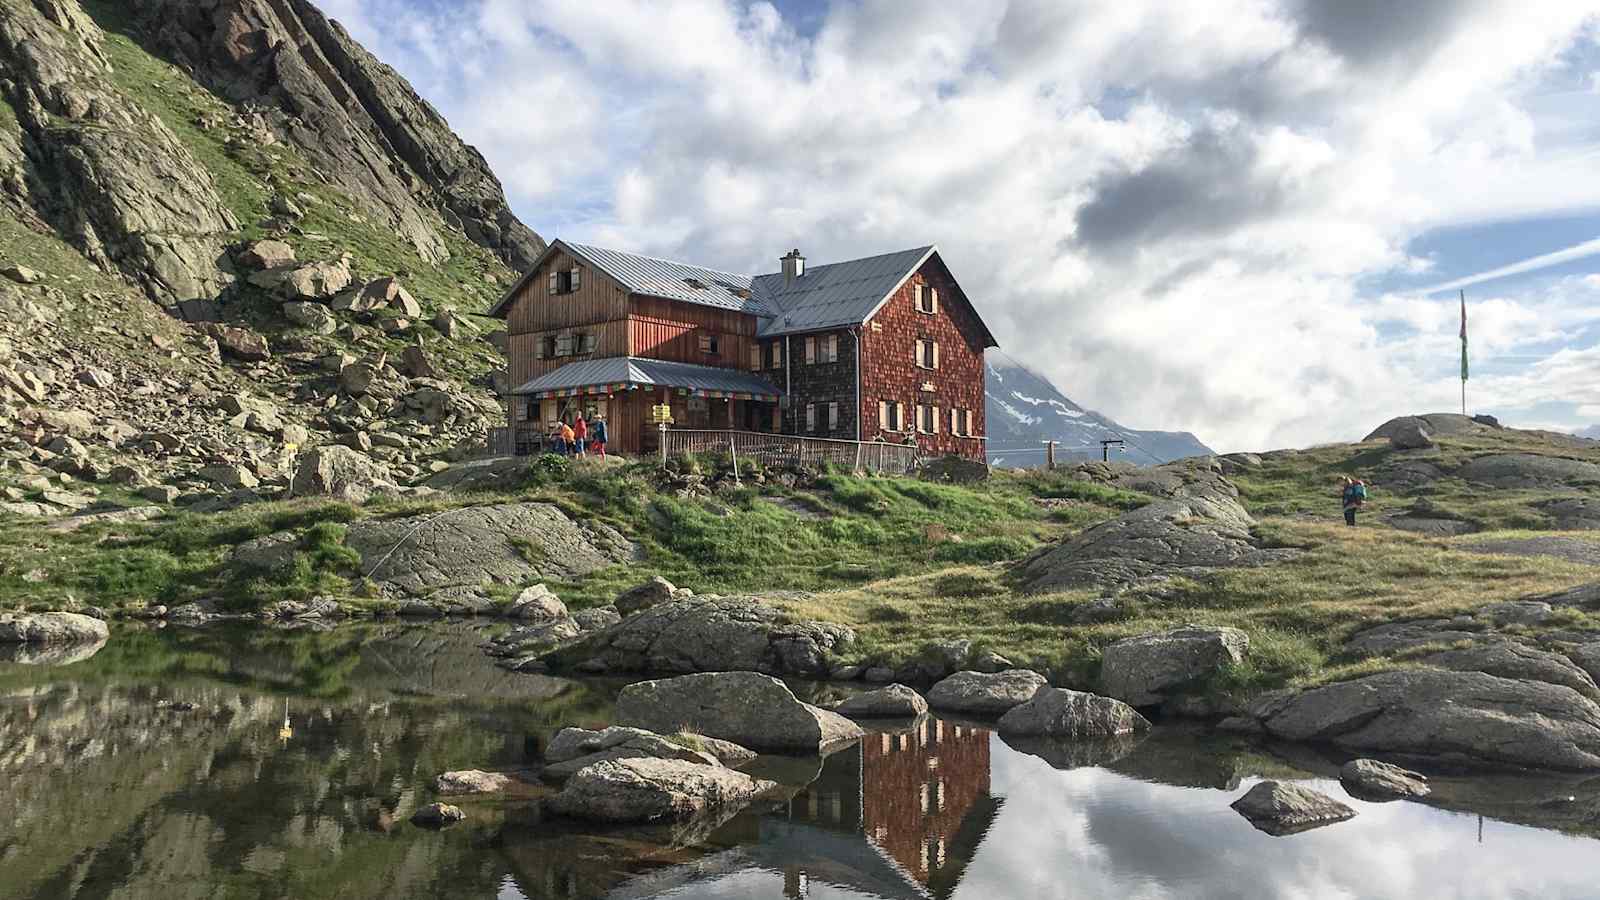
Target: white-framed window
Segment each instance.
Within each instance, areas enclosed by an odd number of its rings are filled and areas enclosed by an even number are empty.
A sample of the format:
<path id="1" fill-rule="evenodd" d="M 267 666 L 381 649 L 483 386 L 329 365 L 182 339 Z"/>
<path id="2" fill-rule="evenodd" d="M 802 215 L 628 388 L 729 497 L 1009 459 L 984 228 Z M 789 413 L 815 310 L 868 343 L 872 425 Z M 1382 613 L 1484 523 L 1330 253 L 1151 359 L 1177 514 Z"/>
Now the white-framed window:
<path id="1" fill-rule="evenodd" d="M 907 430 L 907 424 L 905 418 L 904 404 L 895 400 L 880 400 L 879 407 L 879 426 L 881 430 L 891 432 L 899 432 Z"/>
<path id="2" fill-rule="evenodd" d="M 928 314 L 936 314 L 938 310 L 938 290 L 930 285 L 918 284 L 915 288 L 915 304 L 917 311 Z"/>
<path id="3" fill-rule="evenodd" d="M 966 409 L 950 408 L 950 433 L 961 436 L 972 436 L 972 410 Z"/>
<path id="4" fill-rule="evenodd" d="M 917 367 L 931 370 L 939 368 L 939 346 L 936 341 L 920 339 L 915 342 L 915 363 Z"/>
<path id="5" fill-rule="evenodd" d="M 804 408 L 805 428 L 806 432 L 815 432 L 817 423 L 816 420 L 816 403 L 807 403 Z"/>
<path id="6" fill-rule="evenodd" d="M 833 363 L 838 361 L 838 343 L 839 339 L 837 334 L 804 337 L 804 358 L 806 364 Z"/>
<path id="7" fill-rule="evenodd" d="M 939 434 L 939 407 L 931 404 L 919 404 L 917 408 L 917 430 L 924 434 Z"/>
<path id="8" fill-rule="evenodd" d="M 823 341 L 823 362 L 834 363 L 838 361 L 839 336 L 835 334 L 826 335 Z"/>

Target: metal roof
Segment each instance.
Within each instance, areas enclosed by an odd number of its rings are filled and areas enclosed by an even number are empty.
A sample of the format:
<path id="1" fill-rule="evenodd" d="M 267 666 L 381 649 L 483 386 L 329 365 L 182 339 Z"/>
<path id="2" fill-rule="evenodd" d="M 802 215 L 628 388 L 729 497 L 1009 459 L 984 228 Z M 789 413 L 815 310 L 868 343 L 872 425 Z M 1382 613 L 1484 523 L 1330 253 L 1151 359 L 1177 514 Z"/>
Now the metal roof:
<path id="1" fill-rule="evenodd" d="M 773 314 L 752 291 L 751 276 L 714 270 L 687 264 L 581 244 L 567 243 L 568 248 L 609 275 L 632 292 L 760 315 Z"/>
<path id="2" fill-rule="evenodd" d="M 858 324 L 866 321 L 885 299 L 905 281 L 936 250 L 932 245 L 844 262 L 808 267 L 801 276 L 786 284 L 782 273 L 756 276 L 753 289 L 775 312 L 772 319 L 762 322 L 760 336 L 776 335 Z"/>
<path id="3" fill-rule="evenodd" d="M 591 387 L 618 385 L 684 388 L 701 392 L 751 395 L 776 398 L 784 392 L 764 378 L 744 371 L 686 363 L 634 357 L 609 357 L 576 361 L 529 381 L 511 392 L 517 395 L 540 395 Z"/>

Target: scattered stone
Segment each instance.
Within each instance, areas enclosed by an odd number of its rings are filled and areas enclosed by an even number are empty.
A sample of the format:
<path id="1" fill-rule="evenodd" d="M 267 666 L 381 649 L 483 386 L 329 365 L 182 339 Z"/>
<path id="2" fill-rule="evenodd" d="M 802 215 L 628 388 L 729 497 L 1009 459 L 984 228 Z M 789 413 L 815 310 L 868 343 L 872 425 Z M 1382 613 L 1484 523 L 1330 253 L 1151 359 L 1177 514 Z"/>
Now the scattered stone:
<path id="1" fill-rule="evenodd" d="M 295 496 L 328 496 L 352 502 L 364 502 L 379 490 L 393 488 L 387 468 L 348 448 L 337 445 L 323 445 L 310 449 L 302 454 L 290 485 L 290 493 Z"/>
<path id="2" fill-rule="evenodd" d="M 1032 670 L 1014 669 L 990 674 L 968 671 L 956 673 L 935 684 L 926 697 L 928 702 L 933 709 L 991 717 L 997 717 L 1032 698 L 1040 689 L 1048 686 L 1047 679 Z"/>
<path id="3" fill-rule="evenodd" d="M 412 823 L 421 827 L 440 828 L 455 824 L 465 819 L 465 813 L 458 807 L 452 805 L 436 802 L 423 807 L 415 812 L 411 818 Z"/>
<path id="4" fill-rule="evenodd" d="M 242 466 L 225 466 L 208 467 L 200 470 L 196 473 L 199 477 L 222 487 L 251 489 L 259 485 L 259 479 L 248 469 Z"/>
<path id="5" fill-rule="evenodd" d="M 436 778 L 434 786 L 436 792 L 442 796 L 494 793 L 502 791 L 512 783 L 512 779 L 504 774 L 473 770 L 461 770 L 442 773 Z"/>
<path id="6" fill-rule="evenodd" d="M 1324 794 L 1295 784 L 1263 780 L 1230 805 L 1258 829 L 1274 836 L 1289 835 L 1353 818 L 1356 814 L 1355 810 Z"/>
<path id="7" fill-rule="evenodd" d="M 1010 709 L 999 719 L 998 728 L 1002 734 L 1026 737 L 1048 737 L 1072 739 L 1098 739 L 1138 733 L 1149 729 L 1150 723 L 1132 707 L 1118 700 L 1089 693 L 1043 686 L 1028 700 Z"/>
<path id="8" fill-rule="evenodd" d="M 337 331 L 338 321 L 327 307 L 319 303 L 298 301 L 283 304 L 282 309 L 286 318 L 291 322 L 319 334 L 330 335 Z"/>
<path id="9" fill-rule="evenodd" d="M 239 360 L 249 362 L 264 361 L 271 358 L 270 346 L 266 338 L 260 334 L 246 328 L 226 326 L 213 322 L 206 322 L 200 326 L 205 334 L 215 340 L 222 353 Z"/>
<path id="10" fill-rule="evenodd" d="M 687 820 L 716 810 L 743 807 L 771 785 L 721 765 L 705 765 L 674 759 L 631 758 L 602 761 L 584 768 L 568 779 L 561 792 L 549 800 L 550 809 L 565 816 L 599 822 L 628 823 Z"/>
<path id="11" fill-rule="evenodd" d="M 289 244 L 274 240 L 259 240 L 250 243 L 236 258 L 240 264 L 258 270 L 283 268 L 295 262 L 295 252 Z"/>
<path id="12" fill-rule="evenodd" d="M 925 714 L 928 710 L 928 702 L 913 689 L 901 684 L 892 684 L 885 687 L 850 696 L 833 711 L 851 718 L 894 717 L 913 717 Z"/>
<path id="13" fill-rule="evenodd" d="M 623 688 L 617 699 L 615 722 L 669 735 L 685 730 L 726 740 L 757 751 L 806 755 L 819 754 L 860 738 L 864 732 L 844 717 L 799 701 L 788 687 L 776 678 L 752 672 L 726 672 L 685 675 L 675 678 L 634 683 Z"/>
<path id="14" fill-rule="evenodd" d="M 623 616 L 672 600 L 677 589 L 667 580 L 658 575 L 641 584 L 619 594 L 613 602 L 613 606 Z"/>
<path id="15" fill-rule="evenodd" d="M 419 345 L 409 345 L 401 352 L 401 364 L 405 372 L 413 377 L 437 379 L 441 377 L 439 370 L 435 367 L 425 350 Z"/>
<path id="16" fill-rule="evenodd" d="M 103 390 L 111 388 L 115 385 L 115 378 L 109 371 L 99 368 L 87 368 L 77 372 L 75 377 L 78 382 L 90 387 Z"/>
<path id="17" fill-rule="evenodd" d="M 1413 771 L 1372 759 L 1358 758 L 1348 762 L 1340 769 L 1340 781 L 1347 791 L 1355 798 L 1374 802 L 1428 796 L 1430 789 L 1425 776 Z"/>
<path id="18" fill-rule="evenodd" d="M 39 272 L 25 266 L 17 265 L 10 265 L 0 270 L 0 275 L 14 282 L 24 285 L 35 285 L 45 277 Z"/>
<path id="19" fill-rule="evenodd" d="M 523 589 L 506 610 L 506 617 L 528 622 L 545 622 L 558 620 L 570 617 L 566 605 L 544 584 L 540 583 Z"/>
<path id="20" fill-rule="evenodd" d="M 1238 628 L 1191 625 L 1162 632 L 1139 635 L 1114 642 L 1103 650 L 1101 672 L 1102 689 L 1110 696 L 1136 706 L 1160 704 L 1164 695 L 1179 691 L 1243 661 L 1248 651 L 1249 637 Z"/>

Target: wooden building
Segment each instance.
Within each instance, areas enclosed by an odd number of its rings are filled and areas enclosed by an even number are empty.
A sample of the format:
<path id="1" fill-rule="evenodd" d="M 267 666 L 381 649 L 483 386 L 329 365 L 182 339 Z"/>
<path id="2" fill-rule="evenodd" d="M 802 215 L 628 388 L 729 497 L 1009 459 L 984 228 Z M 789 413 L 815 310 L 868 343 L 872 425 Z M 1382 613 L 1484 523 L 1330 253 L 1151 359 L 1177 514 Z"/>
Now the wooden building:
<path id="1" fill-rule="evenodd" d="M 508 418 L 513 433 L 526 438 L 545 433 L 557 419 L 605 417 L 611 444 L 620 453 L 651 451 L 659 441 L 651 407 L 669 405 L 675 427 L 777 432 L 823 438 L 916 442 L 923 453 L 984 458 L 984 350 L 996 342 L 933 246 L 808 268 L 797 249 L 782 257 L 779 273 L 749 276 L 556 240 L 489 313 L 508 320 Z"/>

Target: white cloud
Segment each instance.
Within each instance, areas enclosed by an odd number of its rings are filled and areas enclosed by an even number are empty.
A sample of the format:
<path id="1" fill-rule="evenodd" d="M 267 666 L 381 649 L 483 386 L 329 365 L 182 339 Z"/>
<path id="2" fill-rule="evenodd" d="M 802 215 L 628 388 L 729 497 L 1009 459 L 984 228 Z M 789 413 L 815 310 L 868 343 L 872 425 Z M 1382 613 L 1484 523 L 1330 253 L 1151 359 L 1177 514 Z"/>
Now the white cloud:
<path id="1" fill-rule="evenodd" d="M 1026 0 L 961 5 L 872 1 L 829 6 L 813 27 L 785 19 L 771 4 L 692 0 L 676 3 L 491 0 L 397 13 L 402 0 L 338 0 L 324 5 L 355 17 L 354 32 L 403 71 L 495 165 L 519 210 L 536 229 L 737 270 L 771 270 L 782 249 L 799 245 L 815 263 L 935 241 L 1009 353 L 1048 375 L 1076 400 L 1134 426 L 1192 429 L 1221 449 L 1253 449 L 1357 436 L 1391 414 L 1455 406 L 1452 303 L 1367 294 L 1360 279 L 1435 264 L 1406 254 L 1406 242 L 1427 228 L 1600 208 L 1595 136 L 1579 103 L 1533 106 L 1543 80 L 1581 55 L 1564 51 L 1594 39 L 1598 0 L 1344 5 L 1301 0 L 1225 0 L 1203 4 Z M 1595 324 L 1579 303 L 1535 291 L 1480 305 L 1484 352 L 1548 354 L 1555 330 Z M 1559 392 L 1490 367 L 1474 390 L 1508 404 Z M 1596 75 L 1563 70 L 1569 87 Z"/>

